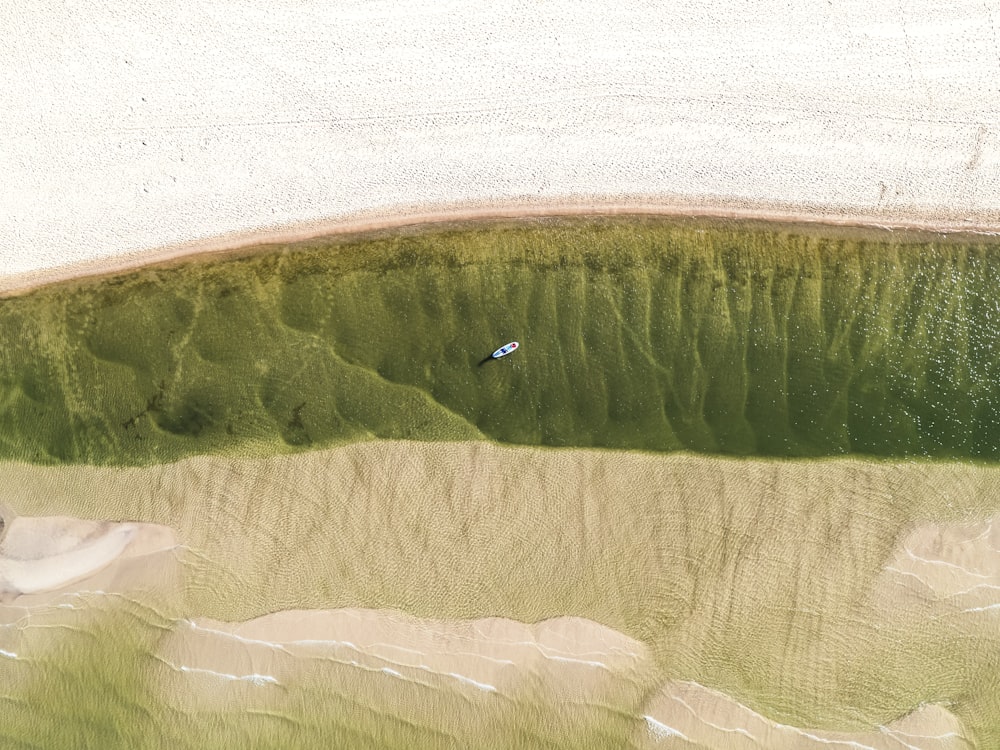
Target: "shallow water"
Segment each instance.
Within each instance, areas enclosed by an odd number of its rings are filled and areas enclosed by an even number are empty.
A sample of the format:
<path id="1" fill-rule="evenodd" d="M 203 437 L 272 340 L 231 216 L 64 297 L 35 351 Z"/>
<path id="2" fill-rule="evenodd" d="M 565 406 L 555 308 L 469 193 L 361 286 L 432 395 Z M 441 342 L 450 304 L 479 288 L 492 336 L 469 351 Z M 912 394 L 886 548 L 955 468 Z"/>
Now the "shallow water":
<path id="1" fill-rule="evenodd" d="M 188 748 L 204 750 L 240 747 L 295 748 L 369 748 L 376 750 L 436 748 L 629 748 L 643 721 L 638 712 L 643 688 L 653 687 L 652 677 L 621 676 L 618 681 L 628 684 L 611 703 L 583 700 L 556 702 L 529 683 L 512 693 L 492 693 L 456 685 L 430 683 L 411 669 L 369 668 L 325 655 L 279 658 L 274 666 L 283 668 L 280 678 L 248 668 L 232 672 L 188 667 L 191 656 L 164 653 L 163 644 L 173 630 L 185 631 L 185 621 L 165 616 L 170 604 L 91 595 L 32 610 L 17 626 L 16 645 L 0 652 L 0 678 L 4 687 L 0 702 L 0 747 L 39 747 L 47 750 Z"/>
<path id="2" fill-rule="evenodd" d="M 244 619 L 287 608 L 374 607 L 444 618 L 509 617 L 528 622 L 572 613 L 615 628 L 649 647 L 662 679 L 699 679 L 780 722 L 868 730 L 930 702 L 945 702 L 986 744 L 1000 740 L 1000 695 L 990 671 L 1000 657 L 1000 641 L 980 601 L 916 596 L 884 571 L 912 527 L 995 517 L 1000 451 L 1000 245 L 984 240 L 785 226 L 633 218 L 496 224 L 312 242 L 56 285 L 0 302 L 0 458 L 29 464 L 0 463 L 0 498 L 20 512 L 153 521 L 174 527 L 185 545 L 183 593 L 169 602 L 99 597 L 76 611 L 39 613 L 10 648 L 0 641 L 0 739 L 46 747 L 205 747 L 243 745 L 389 747 L 518 747 L 627 747 L 646 731 L 640 699 L 580 707 L 572 717 L 545 691 L 487 709 L 447 690 L 409 696 L 433 716 L 483 721 L 463 734 L 331 689 L 352 670 L 319 662 L 283 686 L 248 679 L 258 672 L 181 671 L 163 661 L 161 643 L 183 617 Z M 234 703 L 210 708 L 168 700 L 200 686 Z M 549 447 L 597 447 L 606 451 L 510 451 L 501 455 L 483 441 Z M 732 455 L 716 465 L 694 456 L 621 455 L 614 450 Z M 503 360 L 478 363 L 496 347 L 516 338 L 522 348 Z M 317 449 L 378 439 L 338 456 Z M 201 454 L 218 454 L 218 462 L 163 465 Z M 380 695 L 364 678 L 351 689 Z"/>
<path id="3" fill-rule="evenodd" d="M 848 454 L 1000 460 L 1000 245 L 862 234 L 824 237 L 815 230 L 631 219 L 503 225 L 272 249 L 245 258 L 142 270 L 123 276 L 58 285 L 0 302 L 0 456 L 47 463 L 149 464 L 207 452 L 259 455 L 373 438 L 451 439 L 486 438 L 508 443 L 794 457 Z M 476 364 L 499 345 L 517 338 L 523 347 L 505 360 Z"/>

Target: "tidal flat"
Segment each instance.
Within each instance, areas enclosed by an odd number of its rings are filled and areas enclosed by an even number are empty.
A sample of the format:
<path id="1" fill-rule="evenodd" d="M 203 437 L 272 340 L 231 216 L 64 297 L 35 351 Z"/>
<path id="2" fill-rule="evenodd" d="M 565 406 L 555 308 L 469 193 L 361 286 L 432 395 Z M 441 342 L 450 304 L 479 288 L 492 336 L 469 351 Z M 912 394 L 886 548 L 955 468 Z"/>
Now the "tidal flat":
<path id="1" fill-rule="evenodd" d="M 178 546 L 67 585 L 0 604 L 0 676 L 10 720 L 0 731 L 13 746 L 176 747 L 248 746 L 459 747 L 704 747 L 990 747 L 1000 740 L 999 662 L 1000 474 L 1000 349 L 1000 245 L 987 238 L 771 224 L 621 217 L 500 222 L 316 240 L 66 282 L 0 300 L 0 500 L 22 516 L 68 516 L 169 526 Z M 480 363 L 496 346 L 516 338 L 522 348 L 505 359 Z"/>

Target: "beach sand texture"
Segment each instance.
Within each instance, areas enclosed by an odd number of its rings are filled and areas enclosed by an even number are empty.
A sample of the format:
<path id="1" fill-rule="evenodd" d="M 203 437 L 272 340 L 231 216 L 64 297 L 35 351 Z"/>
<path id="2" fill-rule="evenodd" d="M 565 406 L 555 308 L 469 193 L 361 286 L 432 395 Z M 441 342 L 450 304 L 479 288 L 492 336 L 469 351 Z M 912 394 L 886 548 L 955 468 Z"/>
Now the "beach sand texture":
<path id="1" fill-rule="evenodd" d="M 511 731 L 525 721 L 572 745 L 573 737 L 631 737 L 662 724 L 711 747 L 728 747 L 718 725 L 743 727 L 749 747 L 806 746 L 801 730 L 826 738 L 831 727 L 879 730 L 949 690 L 977 697 L 948 704 L 968 721 L 989 723 L 1000 698 L 982 678 L 1000 656 L 1000 640 L 991 620 L 1000 578 L 989 530 L 997 517 L 997 469 L 955 465 L 874 464 L 854 459 L 793 463 L 588 451 L 503 448 L 481 443 L 377 442 L 261 460 L 196 457 L 168 466 L 128 469 L 4 465 L 3 473 L 23 509 L 39 515 L 70 506 L 91 517 L 131 516 L 172 527 L 185 542 L 180 577 L 168 586 L 158 564 L 146 565 L 145 595 L 138 579 L 110 604 L 85 581 L 74 595 L 15 600 L 18 627 L 2 646 L 16 672 L 18 654 L 39 652 L 38 634 L 67 601 L 129 620 L 138 640 L 136 664 L 153 653 L 157 668 L 125 662 L 184 714 L 257 707 L 309 725 L 304 701 L 349 697 L 367 729 L 380 716 L 454 734 L 455 694 L 486 702 L 507 694 L 521 709 L 490 704 L 466 710 Z M 964 736 L 947 711 L 928 723 Z M 483 735 L 462 719 L 465 743 Z M 186 618 L 187 611 L 245 625 Z M 86 614 L 71 630 L 88 631 Z M 756 718 L 727 694 L 758 710 Z M 305 605 L 310 611 L 267 612 Z M 322 612 L 344 606 L 367 610 Z M 566 715 L 567 701 L 582 713 Z"/>
<path id="2" fill-rule="evenodd" d="M 929 0 L 884 5 L 855 0 L 818 5 L 759 0 L 739 6 L 700 1 L 680 9 L 646 1 L 613 6 L 605 2 L 408 2 L 405 8 L 377 1 L 310 7 L 242 0 L 222 6 L 204 3 L 164 6 L 87 4 L 69 15 L 57 3 L 3 6 L 0 23 L 12 33 L 0 56 L 5 117 L 0 118 L 1 172 L 0 270 L 5 276 L 234 234 L 237 243 L 253 232 L 344 221 L 377 221 L 451 205 L 499 210 L 513 203 L 639 204 L 861 218 L 884 223 L 923 221 L 961 226 L 1000 225 L 996 11 L 991 5 L 968 0 L 943 6 Z"/>
<path id="3" fill-rule="evenodd" d="M 1000 699 L 983 678 L 1000 656 L 1000 641 L 992 620 L 1000 578 L 988 531 L 997 515 L 997 469 L 956 464 L 873 463 L 851 459 L 791 463 L 596 451 L 503 448 L 484 443 L 378 442 L 266 459 L 194 458 L 166 466 L 128 469 L 4 465 L 3 473 L 26 512 L 43 514 L 72 505 L 86 517 L 132 517 L 172 527 L 185 543 L 180 588 L 160 591 L 156 609 L 181 641 L 154 639 L 148 649 L 174 666 L 170 682 L 181 694 L 188 668 L 237 676 L 268 675 L 286 683 L 299 662 L 296 649 L 266 645 L 294 640 L 349 641 L 366 653 L 370 638 L 411 654 L 410 670 L 381 661 L 363 663 L 418 678 L 422 658 L 486 686 L 505 679 L 476 656 L 462 656 L 438 641 L 470 632 L 468 621 L 498 615 L 526 624 L 570 616 L 609 628 L 634 643 L 642 689 L 637 695 L 631 678 L 604 686 L 634 721 L 648 714 L 669 726 L 678 702 L 666 696 L 646 712 L 637 696 L 672 678 L 713 686 L 769 718 L 755 718 L 802 728 L 873 728 L 890 723 L 940 696 L 968 691 L 976 700 L 951 704 L 967 722 L 988 726 Z M 321 613 L 275 616 L 252 625 L 225 626 L 195 619 L 197 626 L 268 643 L 215 648 L 221 636 L 190 629 L 183 613 L 198 612 L 221 621 L 253 620 L 275 610 L 304 607 L 315 610 L 351 606 L 467 622 L 395 638 L 392 612 L 383 632 L 376 611 L 361 615 L 368 626 L 332 625 L 323 637 Z M 584 633 L 564 644 L 585 662 L 594 639 Z M 249 676 L 229 699 L 235 707 L 243 694 L 258 695 Z M 560 690 L 544 682 L 538 705 L 551 705 Z M 336 659 L 351 681 L 350 656 L 341 648 Z M 738 724 L 742 707 L 720 709 Z M 510 623 L 499 631 L 514 632 L 525 625 Z M 635 671 L 624 662 L 610 671 Z M 433 710 L 422 721 L 436 726 Z"/>
<path id="4" fill-rule="evenodd" d="M 974 692 L 978 703 L 960 706 L 987 721 L 1000 700 L 980 678 L 1000 656 L 1000 643 L 990 615 L 1000 578 L 986 530 L 997 514 L 997 470 L 954 464 L 876 464 L 855 460 L 793 463 L 565 450 L 503 448 L 481 443 L 378 442 L 262 460 L 195 458 L 167 466 L 130 469 L 5 465 L 4 474 L 26 512 L 43 514 L 72 505 L 87 517 L 131 516 L 172 527 L 185 542 L 182 590 L 169 595 L 167 612 L 196 612 L 225 621 L 254 619 L 276 609 L 348 607 L 405 611 L 425 617 L 470 620 L 498 614 L 525 623 L 570 615 L 610 627 L 648 648 L 647 686 L 672 675 L 721 688 L 775 720 L 798 726 L 879 726 L 932 701 L 945 684 Z M 254 674 L 252 664 L 208 656 L 187 666 L 228 674 Z M 294 630 L 279 620 L 238 631 L 256 640 L 285 641 Z M 489 685 L 496 674 L 471 667 L 466 677 Z M 426 653 L 412 637 L 386 643 Z M 955 575 L 973 579 L 966 592 L 950 583 Z M 338 625 L 328 640 L 355 639 Z M 572 646 L 586 651 L 587 637 Z"/>

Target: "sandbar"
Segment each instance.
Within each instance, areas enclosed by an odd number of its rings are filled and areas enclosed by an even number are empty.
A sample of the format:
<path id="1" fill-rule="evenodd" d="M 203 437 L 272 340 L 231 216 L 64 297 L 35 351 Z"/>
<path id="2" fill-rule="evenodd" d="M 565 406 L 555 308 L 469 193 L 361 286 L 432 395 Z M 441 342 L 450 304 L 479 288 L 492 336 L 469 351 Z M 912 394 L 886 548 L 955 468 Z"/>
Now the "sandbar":
<path id="1" fill-rule="evenodd" d="M 0 11 L 11 40 L 0 53 L 0 83 L 7 94 L 0 159 L 0 293 L 17 293 L 49 282 L 267 243 L 474 219 L 622 213 L 804 221 L 995 234 L 1000 228 L 1000 147 L 994 10 L 971 0 L 946 7 L 928 0 L 883 7 L 861 0 L 819 6 L 757 0 L 741 11 L 713 2 L 665 11 L 660 3 L 409 3 L 405 12 L 381 2 L 298 8 L 241 0 L 234 6 L 193 5 L 182 15 L 92 5 L 82 20 L 56 4 Z M 672 683 L 648 705 L 637 744 L 665 747 L 753 740 L 752 734 L 801 748 L 809 720 L 882 722 L 882 732 L 814 733 L 816 746 L 949 748 L 962 732 L 952 714 L 922 702 L 965 674 L 964 690 L 989 689 L 975 669 L 1000 649 L 989 615 L 996 604 L 995 468 L 840 461 L 785 463 L 454 445 L 374 443 L 255 462 L 205 457 L 140 471 L 2 465 L 9 501 L 20 514 L 136 519 L 106 528 L 50 520 L 43 545 L 17 543 L 28 521 L 12 520 L 2 574 L 23 603 L 75 586 L 102 590 L 143 523 L 162 526 L 154 537 L 183 545 L 183 603 L 204 627 L 257 637 L 264 625 L 225 625 L 287 609 L 345 607 L 402 610 L 444 620 L 503 616 L 531 623 L 574 612 L 643 645 L 664 675 L 701 680 Z M 470 695 L 488 699 L 495 671 L 466 673 L 448 661 Z M 195 669 L 242 675 L 215 644 Z M 746 712 L 700 685 L 722 686 L 761 710 Z M 702 702 L 715 727 L 686 714 L 676 696 Z M 836 692 L 845 675 L 872 690 L 844 696 Z M 436 635 L 452 659 L 453 623 Z"/>
<path id="2" fill-rule="evenodd" d="M 0 594 L 5 602 L 18 601 L 19 605 L 28 603 L 31 599 L 21 599 L 22 595 L 56 592 L 70 587 L 78 589 L 82 583 L 92 587 L 94 577 L 111 566 L 117 567 L 127 560 L 173 549 L 177 545 L 172 530 L 162 525 L 135 523 L 119 523 L 83 519 L 67 516 L 29 517 L 5 518 L 0 544 Z"/>
<path id="3" fill-rule="evenodd" d="M 92 518 L 128 517 L 173 528 L 181 547 L 181 610 L 196 622 L 252 620 L 281 610 L 378 609 L 449 621 L 502 617 L 528 624 L 565 616 L 585 618 L 646 646 L 663 679 L 688 679 L 724 692 L 771 720 L 797 726 L 887 724 L 946 691 L 957 673 L 969 677 L 963 688 L 997 697 L 975 677 L 982 665 L 1000 657 L 1000 643 L 989 612 L 962 611 L 995 606 L 998 581 L 989 529 L 999 522 L 1000 468 L 955 463 L 863 460 L 775 461 L 593 450 L 503 447 L 486 442 L 438 443 L 371 441 L 331 449 L 257 459 L 202 456 L 148 468 L 42 467 L 7 462 L 0 467 L 15 511 L 43 515 L 63 513 L 69 508 Z M 901 571 L 925 577 L 961 566 L 982 585 L 971 598 L 953 597 L 954 587 L 927 597 L 916 578 L 893 571 L 910 552 L 928 562 Z"/>

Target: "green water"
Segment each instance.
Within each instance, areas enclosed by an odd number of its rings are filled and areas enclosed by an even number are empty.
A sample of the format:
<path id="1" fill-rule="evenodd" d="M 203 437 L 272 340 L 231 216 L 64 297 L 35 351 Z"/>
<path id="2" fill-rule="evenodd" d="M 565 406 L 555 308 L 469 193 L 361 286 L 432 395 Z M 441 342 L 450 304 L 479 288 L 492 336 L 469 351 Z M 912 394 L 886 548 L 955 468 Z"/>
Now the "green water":
<path id="1" fill-rule="evenodd" d="M 118 277 L 58 285 L 0 302 L 0 456 L 31 461 L 145 465 L 204 452 L 260 455 L 373 438 L 457 439 L 486 438 L 508 443 L 794 457 L 856 454 L 998 460 L 1000 454 L 1000 244 L 875 236 L 834 236 L 803 229 L 632 219 L 538 222 L 270 248 L 245 258 L 143 270 Z M 476 364 L 499 345 L 517 338 L 523 348 L 505 360 Z"/>

